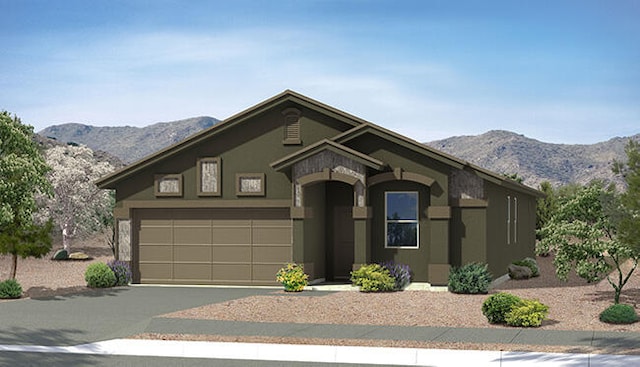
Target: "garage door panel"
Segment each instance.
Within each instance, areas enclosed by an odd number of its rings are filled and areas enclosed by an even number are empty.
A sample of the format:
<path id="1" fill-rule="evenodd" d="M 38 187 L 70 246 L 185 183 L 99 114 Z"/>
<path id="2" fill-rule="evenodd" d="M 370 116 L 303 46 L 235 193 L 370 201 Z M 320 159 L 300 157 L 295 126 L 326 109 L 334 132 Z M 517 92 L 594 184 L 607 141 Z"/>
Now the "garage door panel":
<path id="1" fill-rule="evenodd" d="M 236 245 L 234 246 L 213 246 L 213 261 L 218 262 L 251 262 L 251 246 L 246 246 Z"/>
<path id="2" fill-rule="evenodd" d="M 251 244 L 251 237 L 250 226 L 246 227 L 229 227 L 231 228 L 214 227 L 212 230 L 212 244 Z"/>
<path id="3" fill-rule="evenodd" d="M 253 257 L 253 261 L 256 262 L 277 263 L 282 264 L 290 261 L 291 257 L 291 246 L 272 246 L 256 247 L 258 246 L 252 248 Z"/>
<path id="4" fill-rule="evenodd" d="M 215 263 L 212 268 L 212 280 L 231 281 L 239 281 L 251 282 L 251 264 L 219 264 Z"/>
<path id="5" fill-rule="evenodd" d="M 143 259 L 145 261 L 173 261 L 173 255 L 172 246 L 168 245 L 141 244 L 140 249 L 140 259 Z"/>
<path id="6" fill-rule="evenodd" d="M 206 245 L 177 245 L 173 247 L 174 261 L 189 261 L 212 262 L 212 251 L 210 246 Z"/>
<path id="7" fill-rule="evenodd" d="M 253 281 L 270 282 L 274 282 L 276 275 L 277 271 L 284 265 L 282 264 L 255 264 L 252 266 L 253 274 Z"/>
<path id="8" fill-rule="evenodd" d="M 172 263 L 145 263 L 147 262 L 139 264 L 141 276 L 141 281 L 148 280 L 158 280 L 171 279 L 173 275 L 172 272 Z"/>
<path id="9" fill-rule="evenodd" d="M 280 244 L 284 244 L 291 245 L 291 226 L 287 227 L 253 227 L 252 231 L 253 241 L 254 244 L 272 244 L 276 245 Z"/>
<path id="10" fill-rule="evenodd" d="M 210 244 L 212 235 L 210 227 L 174 227 L 174 244 Z"/>
<path id="11" fill-rule="evenodd" d="M 141 243 L 170 244 L 172 243 L 173 239 L 173 234 L 171 226 L 167 227 L 153 226 L 141 226 L 139 237 L 140 244 Z"/>
<path id="12" fill-rule="evenodd" d="M 179 280 L 211 280 L 211 264 L 205 264 L 183 263 L 174 263 L 174 279 Z"/>

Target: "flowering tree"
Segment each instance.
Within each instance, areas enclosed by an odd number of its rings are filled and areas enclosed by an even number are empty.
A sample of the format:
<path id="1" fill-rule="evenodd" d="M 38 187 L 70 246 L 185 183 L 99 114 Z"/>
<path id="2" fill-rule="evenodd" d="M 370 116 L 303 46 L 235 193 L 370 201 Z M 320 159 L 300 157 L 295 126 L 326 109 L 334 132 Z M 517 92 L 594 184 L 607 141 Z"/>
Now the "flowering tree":
<path id="1" fill-rule="evenodd" d="M 113 166 L 107 162 L 99 162 L 94 157 L 93 151 L 85 146 L 79 146 L 67 145 L 50 148 L 45 153 L 46 162 L 53 169 L 46 175 L 53 188 L 53 198 L 41 197 L 41 210 L 38 214 L 40 218 L 51 218 L 61 231 L 64 250 L 70 251 L 72 239 L 79 236 L 91 233 L 102 228 L 104 214 L 110 211 L 111 200 L 109 191 L 98 189 L 94 183 L 97 179 L 114 170 Z"/>
<path id="2" fill-rule="evenodd" d="M 44 195 L 50 191 L 50 186 L 44 176 L 49 169 L 38 149 L 37 145 L 33 140 L 33 127 L 22 124 L 19 118 L 12 116 L 7 111 L 0 111 L 0 254 L 12 254 L 12 264 L 10 277 L 15 278 L 18 256 L 25 258 L 30 256 L 41 257 L 51 249 L 50 226 L 37 226 L 33 220 L 33 214 L 36 210 L 35 192 L 40 192 Z"/>

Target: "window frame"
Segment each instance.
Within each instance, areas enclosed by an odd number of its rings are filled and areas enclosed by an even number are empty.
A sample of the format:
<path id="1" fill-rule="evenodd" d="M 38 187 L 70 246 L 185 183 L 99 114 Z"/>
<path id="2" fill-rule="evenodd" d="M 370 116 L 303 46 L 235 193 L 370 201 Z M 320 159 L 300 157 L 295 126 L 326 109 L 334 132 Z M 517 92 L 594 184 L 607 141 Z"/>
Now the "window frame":
<path id="1" fill-rule="evenodd" d="M 197 160 L 197 192 L 198 196 L 205 197 L 212 197 L 221 196 L 221 162 L 220 157 L 202 157 Z M 202 178 L 203 180 L 202 163 L 215 163 L 217 167 L 216 178 L 216 191 L 203 191 Z"/>
<path id="2" fill-rule="evenodd" d="M 384 243 L 385 249 L 410 249 L 415 250 L 420 249 L 420 195 L 419 191 L 385 191 L 384 196 Z M 389 194 L 414 194 L 416 198 L 415 217 L 417 219 L 404 219 L 392 220 L 388 219 L 388 198 Z M 388 244 L 388 227 L 389 223 L 406 223 L 415 224 L 415 228 L 416 246 L 393 246 Z"/>
<path id="3" fill-rule="evenodd" d="M 235 183 L 236 195 L 239 196 L 265 196 L 265 173 L 236 173 Z M 250 192 L 240 191 L 242 190 L 241 179 L 260 179 L 260 191 Z"/>
<path id="4" fill-rule="evenodd" d="M 154 177 L 154 193 L 156 197 L 183 197 L 183 179 L 182 174 L 155 174 Z M 160 190 L 161 182 L 165 180 L 178 180 L 178 192 L 161 192 Z"/>

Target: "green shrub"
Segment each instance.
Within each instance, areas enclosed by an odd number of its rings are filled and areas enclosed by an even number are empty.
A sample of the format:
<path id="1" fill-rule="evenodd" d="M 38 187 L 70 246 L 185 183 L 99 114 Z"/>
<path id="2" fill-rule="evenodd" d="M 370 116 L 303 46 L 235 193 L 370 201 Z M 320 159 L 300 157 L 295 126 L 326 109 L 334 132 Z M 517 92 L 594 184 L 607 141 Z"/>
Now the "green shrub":
<path id="1" fill-rule="evenodd" d="M 367 264 L 369 265 L 364 265 L 357 270 L 351 272 L 351 280 L 354 286 L 360 286 L 360 291 L 365 292 L 385 292 L 394 290 L 395 284 L 395 280 L 390 274 L 389 270 L 378 264 Z"/>
<path id="2" fill-rule="evenodd" d="M 488 264 L 470 263 L 461 267 L 453 267 L 450 272 L 448 282 L 448 288 L 450 292 L 465 294 L 487 294 L 492 280 L 492 276 L 488 270 Z"/>
<path id="3" fill-rule="evenodd" d="M 505 320 L 508 326 L 527 327 L 539 327 L 548 314 L 549 307 L 535 300 L 524 299 L 512 307 L 512 309 L 505 316 Z"/>
<path id="4" fill-rule="evenodd" d="M 482 312 L 488 319 L 489 323 L 496 324 L 505 323 L 505 315 L 510 312 L 513 306 L 521 302 L 521 298 L 512 294 L 501 292 L 500 293 L 494 294 L 488 297 L 482 304 Z"/>
<path id="5" fill-rule="evenodd" d="M 0 283 L 0 299 L 16 299 L 21 297 L 23 290 L 19 283 L 14 279 L 8 279 Z"/>
<path id="6" fill-rule="evenodd" d="M 284 267 L 279 270 L 276 275 L 276 281 L 280 282 L 284 287 L 286 292 L 301 292 L 308 283 L 308 275 L 304 273 L 303 267 L 294 263 L 289 263 Z"/>
<path id="7" fill-rule="evenodd" d="M 630 324 L 635 322 L 639 319 L 637 314 L 633 306 L 626 304 L 614 304 L 606 309 L 601 313 L 599 317 L 600 321 L 613 324 Z"/>
<path id="8" fill-rule="evenodd" d="M 531 277 L 536 277 L 540 276 L 539 268 L 535 259 L 528 257 L 522 260 L 513 262 L 514 265 L 522 266 L 526 266 L 530 269 L 532 273 Z"/>
<path id="9" fill-rule="evenodd" d="M 114 286 L 116 283 L 116 277 L 114 273 L 111 269 L 107 264 L 100 262 L 96 262 L 98 263 L 93 263 L 88 266 L 85 272 L 85 279 L 89 287 L 94 288 L 105 288 Z"/>

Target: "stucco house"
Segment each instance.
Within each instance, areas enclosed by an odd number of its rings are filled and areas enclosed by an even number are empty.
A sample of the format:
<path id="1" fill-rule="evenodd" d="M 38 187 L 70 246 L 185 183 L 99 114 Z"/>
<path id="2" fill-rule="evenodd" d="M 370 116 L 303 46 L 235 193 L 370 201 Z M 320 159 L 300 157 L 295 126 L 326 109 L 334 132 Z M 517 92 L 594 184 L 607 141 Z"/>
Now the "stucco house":
<path id="1" fill-rule="evenodd" d="M 181 142 L 143 159 L 99 180 L 98 187 L 116 191 L 117 258 L 131 262 L 135 283 L 271 285 L 275 283 L 275 272 L 287 262 L 303 264 L 312 281 L 348 279 L 351 270 L 363 264 L 391 260 L 411 266 L 414 281 L 445 285 L 450 267 L 471 262 L 486 262 L 494 275 L 503 275 L 509 262 L 534 255 L 536 199 L 543 194 L 538 191 L 307 97 L 287 90 Z"/>

